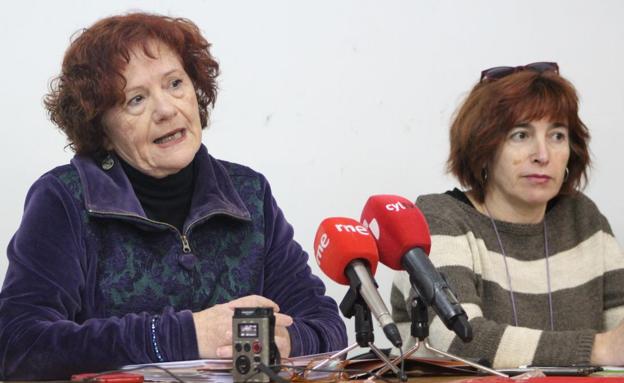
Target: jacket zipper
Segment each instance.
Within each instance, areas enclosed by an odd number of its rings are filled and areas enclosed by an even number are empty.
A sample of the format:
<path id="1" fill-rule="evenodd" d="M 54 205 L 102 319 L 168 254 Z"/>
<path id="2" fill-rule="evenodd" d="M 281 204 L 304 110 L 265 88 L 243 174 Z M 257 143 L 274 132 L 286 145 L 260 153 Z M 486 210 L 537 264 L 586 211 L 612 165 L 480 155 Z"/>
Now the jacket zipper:
<path id="1" fill-rule="evenodd" d="M 98 216 L 116 217 L 115 216 L 135 219 L 141 221 L 145 221 L 149 223 L 161 226 L 165 226 L 175 231 L 181 239 L 183 253 L 191 253 L 192 251 L 188 238 L 188 234 L 193 226 L 199 222 L 203 221 L 219 213 L 224 213 L 236 218 L 244 220 L 248 220 L 248 218 L 238 216 L 220 211 L 213 212 L 213 213 L 198 219 L 190 223 L 184 233 L 181 233 L 176 227 L 165 222 L 156 221 L 148 218 L 133 214 L 120 213 L 116 212 L 106 212 L 87 209 L 88 213 Z"/>

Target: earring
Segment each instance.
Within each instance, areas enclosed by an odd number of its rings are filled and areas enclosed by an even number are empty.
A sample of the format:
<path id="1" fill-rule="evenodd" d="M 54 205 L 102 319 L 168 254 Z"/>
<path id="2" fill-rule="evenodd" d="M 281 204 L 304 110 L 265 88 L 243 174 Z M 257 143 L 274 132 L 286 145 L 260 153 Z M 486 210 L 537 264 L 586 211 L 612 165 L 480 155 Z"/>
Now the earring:
<path id="1" fill-rule="evenodd" d="M 101 167 L 105 170 L 109 170 L 113 167 L 115 163 L 113 158 L 110 154 L 106 154 L 108 155 L 103 159 L 101 163 Z"/>
<path id="2" fill-rule="evenodd" d="M 565 169 L 564 175 L 564 179 L 563 182 L 567 182 L 569 175 L 569 170 L 567 166 Z"/>
<path id="3" fill-rule="evenodd" d="M 488 174 L 487 167 L 484 166 L 482 169 L 481 173 L 481 177 L 483 182 L 481 183 L 485 184 L 488 178 Z"/>

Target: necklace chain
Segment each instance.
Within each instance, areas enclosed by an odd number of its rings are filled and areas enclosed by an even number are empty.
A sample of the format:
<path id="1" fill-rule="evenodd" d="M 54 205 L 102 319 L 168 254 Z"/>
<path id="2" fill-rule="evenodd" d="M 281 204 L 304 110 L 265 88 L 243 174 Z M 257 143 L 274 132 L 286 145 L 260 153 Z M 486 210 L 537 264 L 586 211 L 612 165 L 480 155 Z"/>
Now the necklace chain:
<path id="1" fill-rule="evenodd" d="M 507 260 L 507 256 L 496 224 L 486 204 L 483 205 L 485 209 L 493 227 L 503 257 L 510 296 L 513 314 L 514 324 L 517 328 L 519 326 L 518 322 L 518 318 L 511 278 Z M 544 243 L 544 247 L 546 266 L 548 297 L 551 330 L 554 331 L 554 318 L 552 298 L 551 287 L 551 283 L 549 261 L 549 256 L 548 235 L 546 222 L 546 218 L 544 215 L 543 223 Z"/>

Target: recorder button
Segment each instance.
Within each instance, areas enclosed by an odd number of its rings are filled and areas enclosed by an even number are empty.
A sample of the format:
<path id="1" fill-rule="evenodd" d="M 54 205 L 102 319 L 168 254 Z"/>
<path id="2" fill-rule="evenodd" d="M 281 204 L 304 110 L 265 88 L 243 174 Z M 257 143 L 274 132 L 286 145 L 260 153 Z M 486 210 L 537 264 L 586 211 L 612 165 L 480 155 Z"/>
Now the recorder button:
<path id="1" fill-rule="evenodd" d="M 240 356 L 236 359 L 235 366 L 238 372 L 243 375 L 247 374 L 250 370 L 250 361 L 248 357 L 243 355 L 244 356 Z"/>
<path id="2" fill-rule="evenodd" d="M 252 349 L 255 354 L 259 354 L 262 350 L 262 344 L 258 341 L 254 341 L 252 345 Z"/>

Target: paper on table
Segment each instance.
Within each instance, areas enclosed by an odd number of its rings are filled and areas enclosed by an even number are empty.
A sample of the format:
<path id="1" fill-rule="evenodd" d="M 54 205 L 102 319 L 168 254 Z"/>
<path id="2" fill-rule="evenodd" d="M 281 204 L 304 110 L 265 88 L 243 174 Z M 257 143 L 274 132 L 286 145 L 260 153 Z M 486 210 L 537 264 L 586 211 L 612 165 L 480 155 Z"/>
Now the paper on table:
<path id="1" fill-rule="evenodd" d="M 603 371 L 614 372 L 624 372 L 624 366 L 602 366 Z"/>
<path id="2" fill-rule="evenodd" d="M 230 372 L 232 367 L 232 359 L 200 359 L 194 360 L 169 362 L 145 364 L 129 365 L 123 366 L 122 369 L 127 370 L 135 370 L 144 375 L 145 380 L 154 381 L 167 382 L 176 380 L 169 374 L 157 367 L 164 368 L 170 371 L 178 377 L 185 381 L 225 383 L 232 382 L 232 377 Z M 330 353 L 316 354 L 290 358 L 283 358 L 281 364 L 285 366 L 302 367 L 308 366 L 311 362 L 325 359 L 334 354 Z"/>
<path id="3" fill-rule="evenodd" d="M 172 375 L 161 369 L 163 368 L 169 371 L 177 377 L 186 382 L 201 382 L 232 383 L 232 377 L 230 371 L 232 364 L 231 359 L 202 359 L 196 360 L 156 363 L 149 364 L 129 365 L 122 367 L 122 369 L 136 371 L 144 375 L 145 381 L 172 382 L 177 381 Z"/>
<path id="4" fill-rule="evenodd" d="M 200 359 L 196 360 L 179 361 L 169 362 L 155 363 L 145 364 L 127 365 L 122 367 L 122 369 L 132 369 L 144 367 L 157 366 L 169 369 L 177 369 L 196 368 L 208 366 L 224 366 L 224 368 L 231 368 L 232 363 L 232 359 Z"/>

